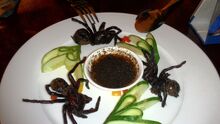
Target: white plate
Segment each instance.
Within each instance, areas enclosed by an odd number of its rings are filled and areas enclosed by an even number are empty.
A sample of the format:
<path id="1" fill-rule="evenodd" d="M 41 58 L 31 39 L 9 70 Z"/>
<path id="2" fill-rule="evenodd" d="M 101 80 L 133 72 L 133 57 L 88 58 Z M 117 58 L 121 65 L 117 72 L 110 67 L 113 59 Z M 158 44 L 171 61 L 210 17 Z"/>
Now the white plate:
<path id="1" fill-rule="evenodd" d="M 213 65 L 206 55 L 189 39 L 174 29 L 164 24 L 162 27 L 152 32 L 158 43 L 161 59 L 159 63 L 159 69 L 174 65 L 186 60 L 188 62 L 182 67 L 169 72 L 173 75 L 170 77 L 175 79 L 180 83 L 181 87 L 180 97 L 176 98 L 168 97 L 166 108 L 162 108 L 159 103 L 148 109 L 144 113 L 144 118 L 159 121 L 165 124 L 216 124 L 220 122 L 220 82 L 219 77 Z M 83 27 L 77 23 L 73 22 L 69 19 L 67 19 L 51 26 L 38 33 L 23 45 L 14 56 L 10 62 L 2 78 L 0 90 L 0 116 L 1 124 L 37 124 L 41 123 L 48 124 L 61 124 L 63 123 L 61 114 L 62 104 L 47 105 L 27 103 L 22 102 L 22 98 L 41 99 L 50 99 L 44 88 L 44 85 L 48 83 L 57 76 L 62 77 L 66 79 L 66 70 L 61 68 L 51 73 L 44 74 L 40 72 L 40 63 L 43 55 L 50 50 L 56 47 L 64 45 L 72 45 L 73 43 L 70 36 L 78 29 Z M 90 85 L 92 90 L 84 90 L 85 94 L 93 97 L 93 101 L 86 106 L 86 108 L 93 107 L 97 98 L 101 94 L 102 98 L 99 111 L 95 113 L 89 114 L 87 119 L 75 118 L 79 124 L 89 124 L 87 123 L 101 124 L 113 108 L 119 97 L 112 97 L 110 93 L 98 90 Z M 135 34 L 143 37 L 147 34 L 141 34 L 135 31 L 134 25 L 135 15 L 119 13 L 98 13 L 100 20 L 107 22 L 107 27 L 114 25 L 120 27 L 124 32 L 121 34 Z M 82 47 L 82 56 L 87 55 L 92 51 L 105 45 L 93 47 L 87 45 Z M 148 91 L 142 97 L 146 97 L 153 95 Z"/>

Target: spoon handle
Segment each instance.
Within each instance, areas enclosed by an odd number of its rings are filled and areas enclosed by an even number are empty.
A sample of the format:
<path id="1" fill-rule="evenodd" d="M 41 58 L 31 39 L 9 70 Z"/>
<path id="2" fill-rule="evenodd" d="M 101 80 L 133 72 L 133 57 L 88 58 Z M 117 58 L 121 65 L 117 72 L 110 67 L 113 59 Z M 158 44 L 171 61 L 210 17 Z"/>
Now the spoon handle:
<path id="1" fill-rule="evenodd" d="M 159 11 L 164 12 L 166 10 L 171 6 L 177 2 L 179 0 L 171 0 Z"/>

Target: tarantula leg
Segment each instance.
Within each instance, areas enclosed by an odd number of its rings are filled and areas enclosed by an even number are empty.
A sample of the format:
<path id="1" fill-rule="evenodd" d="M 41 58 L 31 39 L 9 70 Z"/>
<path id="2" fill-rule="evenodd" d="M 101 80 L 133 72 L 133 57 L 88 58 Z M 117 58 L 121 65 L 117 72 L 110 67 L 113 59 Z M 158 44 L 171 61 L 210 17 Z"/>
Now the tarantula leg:
<path id="1" fill-rule="evenodd" d="M 82 118 L 87 118 L 87 116 L 82 112 L 84 111 L 78 111 L 73 113 L 75 114 L 75 115 Z M 70 112 L 70 114 L 71 114 L 71 113 Z"/>
<path id="2" fill-rule="evenodd" d="M 76 63 L 74 67 L 69 71 L 68 76 L 69 79 L 74 88 L 78 89 L 79 85 L 78 83 L 80 82 L 77 83 L 73 77 L 72 74 L 80 64 L 84 63 L 86 59 L 86 57 L 84 57 L 80 62 Z"/>
<path id="3" fill-rule="evenodd" d="M 101 97 L 99 96 L 97 100 L 95 108 L 91 108 L 87 110 L 84 110 L 83 113 L 86 114 L 92 113 L 98 111 L 100 103 Z"/>
<path id="4" fill-rule="evenodd" d="M 67 124 L 67 113 L 66 115 L 67 111 L 67 105 L 65 104 L 64 103 L 62 111 L 63 119 L 64 124 Z M 72 123 L 77 124 L 75 120 L 75 123 L 73 121 Z"/>
<path id="5" fill-rule="evenodd" d="M 111 26 L 111 27 L 106 28 L 106 32 L 107 31 L 114 29 L 116 30 L 114 38 L 114 45 L 116 45 L 118 39 L 121 40 L 121 38 L 117 35 L 123 31 L 119 28 L 115 26 Z"/>
<path id="6" fill-rule="evenodd" d="M 117 44 L 117 40 L 121 41 L 121 38 L 116 34 L 114 38 L 114 46 Z"/>
<path id="7" fill-rule="evenodd" d="M 66 102 L 66 99 L 62 99 L 50 100 L 41 100 L 27 99 L 22 99 L 23 102 L 27 102 L 36 103 L 47 104 L 60 103 Z"/>
<path id="8" fill-rule="evenodd" d="M 166 104 L 167 96 L 167 92 L 164 91 L 163 94 L 162 106 L 163 108 Z"/>
<path id="9" fill-rule="evenodd" d="M 123 31 L 119 28 L 115 26 L 111 26 L 111 27 L 106 28 L 106 32 L 107 31 L 114 29 L 118 31 L 116 33 L 118 36 L 118 34 L 122 32 Z"/>
<path id="10" fill-rule="evenodd" d="M 77 81 L 78 84 L 82 82 L 85 82 L 85 85 L 87 89 L 90 89 L 89 85 L 89 81 L 88 80 L 83 78 L 79 78 Z"/>
<path id="11" fill-rule="evenodd" d="M 71 18 L 72 20 L 73 21 L 78 23 L 82 25 L 92 34 L 93 34 L 93 33 L 92 29 L 88 26 L 89 25 L 75 18 Z"/>
<path id="12" fill-rule="evenodd" d="M 69 112 L 67 112 L 70 119 L 73 124 L 77 124 L 77 123 L 73 116 L 71 112 L 67 111 Z"/>
<path id="13" fill-rule="evenodd" d="M 104 31 L 105 29 L 105 24 L 107 23 L 103 22 L 102 22 L 99 28 L 99 31 Z"/>
<path id="14" fill-rule="evenodd" d="M 166 85 L 167 87 L 167 82 L 166 81 L 162 84 L 161 88 L 162 88 L 163 97 L 162 102 L 161 104 L 163 108 L 166 104 L 167 96 L 168 95 L 167 92 Z"/>
<path id="15" fill-rule="evenodd" d="M 46 84 L 48 85 L 45 85 L 46 90 L 49 95 L 54 95 L 60 97 L 65 97 L 61 94 L 59 94 L 50 90 L 51 85 L 50 84 Z"/>
<path id="16" fill-rule="evenodd" d="M 162 70 L 160 74 L 160 75 L 166 73 L 166 72 L 175 68 L 179 68 L 187 62 L 185 61 L 181 62 L 181 63 L 177 65 L 171 66 Z M 159 77 L 160 77 L 160 76 L 159 75 Z"/>

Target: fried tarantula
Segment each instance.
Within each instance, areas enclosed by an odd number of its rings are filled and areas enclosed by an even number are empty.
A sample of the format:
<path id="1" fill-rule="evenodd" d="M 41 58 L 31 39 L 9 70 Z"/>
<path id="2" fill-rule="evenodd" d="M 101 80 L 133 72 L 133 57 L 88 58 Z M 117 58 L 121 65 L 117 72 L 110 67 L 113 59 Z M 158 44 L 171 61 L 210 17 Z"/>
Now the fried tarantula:
<path id="1" fill-rule="evenodd" d="M 115 42 L 113 43 L 116 44 L 118 38 L 119 39 L 120 39 L 118 35 L 121 31 L 121 29 L 115 26 L 112 26 L 105 29 L 105 22 L 102 22 L 98 30 L 99 31 L 97 31 L 94 23 L 91 24 L 92 28 L 89 27 L 88 24 L 85 23 L 75 18 L 72 18 L 72 21 L 76 22 L 84 26 L 85 28 L 78 29 L 72 37 L 72 38 L 77 44 L 84 45 L 89 44 L 94 45 L 103 44 L 107 44 L 111 42 L 114 37 Z"/>
<path id="2" fill-rule="evenodd" d="M 39 100 L 23 99 L 23 102 L 39 103 L 44 104 L 63 103 L 64 103 L 62 110 L 63 116 L 63 120 L 64 124 L 67 124 L 67 115 L 68 115 L 73 124 L 77 124 L 76 120 L 74 119 L 73 114 L 76 116 L 83 118 L 87 118 L 86 114 L 92 113 L 97 111 L 98 110 L 101 98 L 100 95 L 98 98 L 96 103 L 95 108 L 91 108 L 87 110 L 84 109 L 85 105 L 91 101 L 93 99 L 92 98 L 84 94 L 78 92 L 79 86 L 81 81 L 86 81 L 88 84 L 88 81 L 87 80 L 82 78 L 77 80 L 76 82 L 74 78 L 73 79 L 72 73 L 76 70 L 77 66 L 84 62 L 85 61 L 85 57 L 84 59 L 75 65 L 72 70 L 69 71 L 68 76 L 69 79 L 71 84 L 69 85 L 65 80 L 61 78 L 57 78 L 51 81 L 51 83 L 46 85 L 45 87 L 48 94 L 52 96 L 54 98 L 51 100 Z M 56 97 L 60 98 L 61 99 L 57 99 Z"/>
<path id="3" fill-rule="evenodd" d="M 185 65 L 186 61 L 184 61 L 177 65 L 171 66 L 167 68 L 163 69 L 159 75 L 158 77 L 158 67 L 154 57 L 154 52 L 152 48 L 151 51 L 152 52 L 143 51 L 146 59 L 147 59 L 147 62 L 143 62 L 146 67 L 144 70 L 143 77 L 143 79 L 149 82 L 152 87 L 151 88 L 151 92 L 157 95 L 160 99 L 162 103 L 162 107 L 164 107 L 166 104 L 167 95 L 174 96 L 174 97 L 178 97 L 179 95 L 180 87 L 177 81 L 173 80 L 169 78 L 170 74 L 166 72 L 175 68 L 180 68 L 184 63 Z"/>

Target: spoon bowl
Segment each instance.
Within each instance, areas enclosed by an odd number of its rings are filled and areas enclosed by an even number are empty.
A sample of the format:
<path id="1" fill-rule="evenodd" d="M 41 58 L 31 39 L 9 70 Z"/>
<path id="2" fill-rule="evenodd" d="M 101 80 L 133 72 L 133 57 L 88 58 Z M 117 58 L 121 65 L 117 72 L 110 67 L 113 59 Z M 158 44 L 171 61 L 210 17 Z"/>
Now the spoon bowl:
<path id="1" fill-rule="evenodd" d="M 161 25 L 163 24 L 163 19 L 167 13 L 166 13 L 168 8 L 175 4 L 175 3 L 179 1 L 180 0 L 170 0 L 162 9 L 146 10 L 142 11 L 137 17 L 136 19 L 135 26 L 136 30 L 140 32 L 148 32 L 153 30 L 157 28 Z"/>

